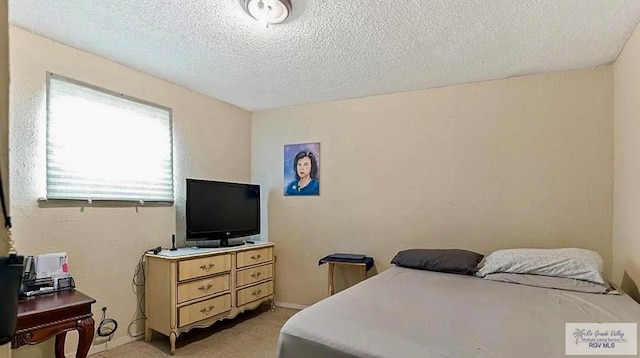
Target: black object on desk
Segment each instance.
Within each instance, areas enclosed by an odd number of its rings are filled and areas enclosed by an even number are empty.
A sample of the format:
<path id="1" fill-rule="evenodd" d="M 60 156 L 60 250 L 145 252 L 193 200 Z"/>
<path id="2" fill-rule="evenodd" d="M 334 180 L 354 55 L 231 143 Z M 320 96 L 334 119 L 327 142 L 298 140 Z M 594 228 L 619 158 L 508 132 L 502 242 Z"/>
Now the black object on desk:
<path id="1" fill-rule="evenodd" d="M 176 251 L 178 250 L 176 246 L 176 239 L 175 234 L 172 234 L 172 246 L 170 250 L 171 251 Z"/>
<path id="2" fill-rule="evenodd" d="M 361 259 L 347 258 L 344 257 L 345 254 L 339 254 L 339 256 L 335 256 L 335 254 L 331 254 L 324 257 L 320 259 L 318 265 L 321 265 L 325 263 L 337 263 L 354 264 L 365 265 L 367 271 L 371 269 L 374 265 L 374 261 L 373 257 L 369 257 L 362 255 L 354 255 L 357 256 L 363 256 Z"/>
<path id="3" fill-rule="evenodd" d="M 367 256 L 363 254 L 358 254 L 340 253 L 335 253 L 328 256 L 333 259 L 344 259 L 357 260 L 361 260 L 363 259 Z"/>
<path id="4" fill-rule="evenodd" d="M 363 255 L 343 254 L 331 254 L 319 259 L 318 266 L 328 262 L 328 291 L 329 295 L 333 295 L 335 293 L 334 274 L 334 268 L 336 264 L 341 265 L 352 265 L 360 267 L 362 280 L 366 280 L 366 271 L 370 270 L 374 265 L 374 259 Z M 363 257 L 361 258 L 348 258 L 350 257 Z"/>

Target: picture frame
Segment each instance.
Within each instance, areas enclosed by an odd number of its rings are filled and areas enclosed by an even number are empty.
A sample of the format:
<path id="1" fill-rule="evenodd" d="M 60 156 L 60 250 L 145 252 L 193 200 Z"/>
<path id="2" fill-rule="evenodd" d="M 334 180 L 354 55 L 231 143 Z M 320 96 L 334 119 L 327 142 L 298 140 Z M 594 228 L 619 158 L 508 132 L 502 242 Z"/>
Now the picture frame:
<path id="1" fill-rule="evenodd" d="M 320 192 L 320 142 L 310 143 L 288 144 L 284 146 L 284 156 L 283 160 L 284 166 L 284 183 L 283 192 L 285 196 L 319 196 Z"/>

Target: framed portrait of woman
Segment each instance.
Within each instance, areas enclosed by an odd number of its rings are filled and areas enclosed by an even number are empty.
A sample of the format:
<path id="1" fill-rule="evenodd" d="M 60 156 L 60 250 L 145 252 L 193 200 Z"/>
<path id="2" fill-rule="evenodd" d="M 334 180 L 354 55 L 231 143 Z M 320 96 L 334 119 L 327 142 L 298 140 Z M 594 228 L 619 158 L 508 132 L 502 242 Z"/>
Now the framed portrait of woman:
<path id="1" fill-rule="evenodd" d="M 284 196 L 318 196 L 320 191 L 320 143 L 314 143 L 290 144 L 284 146 Z"/>

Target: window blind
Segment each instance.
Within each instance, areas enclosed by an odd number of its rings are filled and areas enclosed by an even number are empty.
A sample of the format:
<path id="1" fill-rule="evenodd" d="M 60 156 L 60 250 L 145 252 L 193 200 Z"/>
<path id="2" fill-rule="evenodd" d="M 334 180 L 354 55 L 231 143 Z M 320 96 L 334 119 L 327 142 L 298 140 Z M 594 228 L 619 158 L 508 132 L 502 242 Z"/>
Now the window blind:
<path id="1" fill-rule="evenodd" d="M 172 117 L 169 109 L 147 103 L 94 87 L 57 75 L 49 74 L 47 92 L 47 174 L 47 199 L 146 201 L 173 201 L 173 168 Z"/>

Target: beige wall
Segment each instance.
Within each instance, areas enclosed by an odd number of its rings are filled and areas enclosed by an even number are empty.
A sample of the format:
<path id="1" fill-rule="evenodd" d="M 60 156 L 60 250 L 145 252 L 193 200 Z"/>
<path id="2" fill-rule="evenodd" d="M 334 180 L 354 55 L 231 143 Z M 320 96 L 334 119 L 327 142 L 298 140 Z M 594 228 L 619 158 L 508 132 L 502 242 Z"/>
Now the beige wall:
<path id="1" fill-rule="evenodd" d="M 622 288 L 640 302 L 640 294 L 637 289 L 640 282 L 640 134 L 640 26 L 631 37 L 614 65 L 614 136 L 615 140 L 614 161 L 614 208 L 613 231 L 613 252 L 614 264 L 613 268 L 614 280 L 618 283 L 622 283 Z"/>
<path id="2" fill-rule="evenodd" d="M 184 177 L 194 177 L 227 180 L 250 181 L 251 129 L 250 113 L 237 107 L 209 98 L 123 66 L 12 27 L 10 32 L 11 42 L 11 108 L 10 123 L 12 202 L 15 237 L 19 251 L 24 254 L 67 251 L 70 258 L 70 267 L 79 289 L 98 299 L 93 311 L 99 320 L 100 307 L 108 306 L 108 315 L 114 317 L 120 324 L 115 340 L 126 341 L 127 326 L 136 312 L 137 298 L 132 291 L 131 281 L 138 259 L 145 250 L 159 245 L 170 246 L 171 234 L 177 231 L 179 237 L 184 236 Z M 45 71 L 52 72 L 173 108 L 174 142 L 174 158 L 177 207 L 117 207 L 39 206 L 37 199 L 45 195 Z M 73 350 L 72 342 L 68 342 L 67 351 Z"/>
<path id="3" fill-rule="evenodd" d="M 612 67 L 534 76 L 436 89 L 254 112 L 252 116 L 252 178 L 268 191 L 268 238 L 278 245 L 277 301 L 311 305 L 326 294 L 326 267 L 317 267 L 317 260 L 328 253 L 337 252 L 365 253 L 374 257 L 379 271 L 386 269 L 397 250 L 415 247 L 464 248 L 486 253 L 499 248 L 520 247 L 581 247 L 598 250 L 611 268 L 611 242 L 613 150 Z M 283 144 L 321 141 L 321 195 L 317 197 L 283 197 Z"/>

